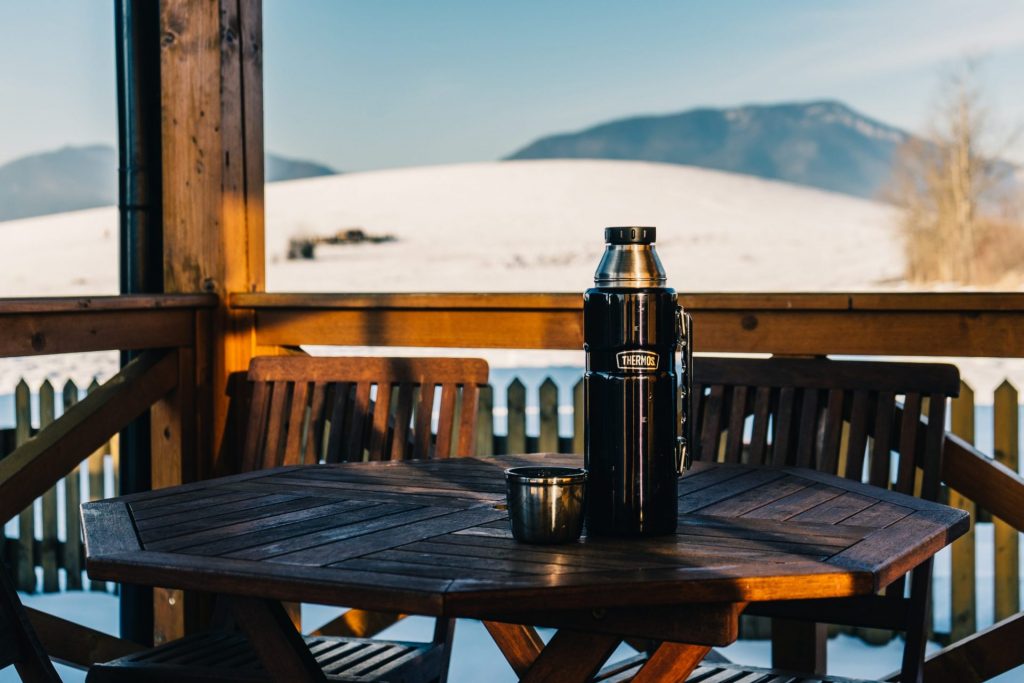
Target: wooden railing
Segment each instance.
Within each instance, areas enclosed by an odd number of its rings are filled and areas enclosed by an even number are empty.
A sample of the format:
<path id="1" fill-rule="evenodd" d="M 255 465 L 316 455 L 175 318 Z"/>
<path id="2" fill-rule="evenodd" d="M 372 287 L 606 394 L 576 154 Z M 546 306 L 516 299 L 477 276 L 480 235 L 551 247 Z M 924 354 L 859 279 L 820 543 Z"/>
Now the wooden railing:
<path id="1" fill-rule="evenodd" d="M 1024 294 L 956 293 L 889 294 L 841 293 L 833 294 L 683 294 L 679 301 L 694 317 L 696 351 L 714 353 L 763 353 L 786 355 L 926 356 L 1024 358 Z M 578 294 L 245 294 L 231 295 L 230 306 L 254 313 L 257 345 L 265 350 L 306 345 L 548 349 L 580 349 L 582 345 L 582 297 Z M 961 541 L 954 550 L 954 560 L 967 578 L 954 579 L 954 624 L 950 639 L 964 638 L 929 658 L 928 680 L 960 681 L 985 680 L 1024 663 L 1024 656 L 1015 645 L 1024 631 L 1021 613 L 1015 613 L 994 626 L 973 636 L 956 612 L 968 594 L 974 600 L 973 541 Z M 1014 471 L 953 437 L 947 450 L 946 477 L 953 504 L 970 509 L 991 511 L 1007 556 L 1018 531 L 1024 531 L 1024 480 Z M 961 415 L 974 406 L 962 401 L 954 405 L 954 432 Z M 554 444 L 552 415 L 548 415 L 545 443 Z M 525 438 L 517 419 L 514 439 L 517 444 Z M 513 440 L 513 424 L 509 424 L 509 440 Z M 521 403 L 517 386 L 515 404 Z"/>
<path id="2" fill-rule="evenodd" d="M 152 454 L 153 485 L 162 487 L 197 477 L 196 454 L 181 450 L 181 433 L 193 429 L 189 417 L 196 407 L 185 402 L 202 378 L 195 361 L 195 348 L 207 337 L 206 310 L 216 304 L 216 298 L 204 295 L 186 296 L 135 296 L 64 299 L 0 300 L 0 357 L 110 350 L 134 350 L 142 353 L 80 401 L 68 405 L 63 415 L 20 444 L 0 462 L 0 520 L 6 521 L 52 490 L 57 481 L 74 471 L 80 463 L 146 411 L 151 411 L 153 425 Z M 28 610 L 47 650 L 68 663 L 85 666 L 99 659 L 117 657 L 138 647 L 71 622 Z"/>
<path id="3" fill-rule="evenodd" d="M 178 296 L 0 301 L 0 357 L 101 350 L 151 350 L 0 462 L 0 516 L 8 518 L 49 488 L 133 418 L 153 405 L 153 485 L 168 485 L 204 474 L 189 439 L 194 439 L 197 390 L 208 381 L 200 349 L 208 338 L 207 309 L 217 304 L 213 296 Z M 962 294 L 763 294 L 711 294 L 680 297 L 695 319 L 698 352 L 749 352 L 799 355 L 970 356 L 1024 357 L 1024 295 Z M 255 318 L 255 345 L 265 351 L 308 345 L 457 347 L 464 348 L 579 349 L 582 343 L 581 300 L 579 294 L 381 295 L 235 294 L 230 299 L 231 307 Z M 946 480 L 954 490 L 1015 530 L 1024 529 L 1024 481 L 1017 474 L 954 438 L 947 452 Z M 1020 656 L 1008 656 L 1005 637 L 1024 629 L 1017 613 L 997 625 L 948 648 L 928 661 L 938 680 L 969 680 L 947 672 L 971 670 L 978 680 L 1020 663 Z M 97 643 L 97 636 L 36 617 L 57 649 L 59 641 Z M 993 651 L 993 642 L 1003 649 L 980 665 L 974 660 Z M 172 622 L 180 616 L 157 613 L 158 622 Z"/>
<path id="4" fill-rule="evenodd" d="M 697 351 L 724 353 L 766 353 L 792 355 L 851 355 L 989 357 L 1024 358 L 1024 294 L 957 293 L 953 294 L 697 294 L 680 296 L 681 305 L 694 316 Z M 238 293 L 229 297 L 232 308 L 255 312 L 257 344 L 268 346 L 328 345 L 543 349 L 582 349 L 582 298 L 580 294 L 272 294 Z"/>

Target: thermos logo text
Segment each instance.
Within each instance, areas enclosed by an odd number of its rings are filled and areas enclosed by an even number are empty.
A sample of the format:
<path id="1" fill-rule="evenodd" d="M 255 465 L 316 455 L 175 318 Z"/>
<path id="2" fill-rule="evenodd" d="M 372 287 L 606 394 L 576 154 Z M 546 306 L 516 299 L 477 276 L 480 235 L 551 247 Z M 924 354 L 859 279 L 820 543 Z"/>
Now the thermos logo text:
<path id="1" fill-rule="evenodd" d="M 619 370 L 634 371 L 651 371 L 658 369 L 659 358 L 657 352 L 647 351 L 621 351 L 616 354 L 616 365 Z"/>

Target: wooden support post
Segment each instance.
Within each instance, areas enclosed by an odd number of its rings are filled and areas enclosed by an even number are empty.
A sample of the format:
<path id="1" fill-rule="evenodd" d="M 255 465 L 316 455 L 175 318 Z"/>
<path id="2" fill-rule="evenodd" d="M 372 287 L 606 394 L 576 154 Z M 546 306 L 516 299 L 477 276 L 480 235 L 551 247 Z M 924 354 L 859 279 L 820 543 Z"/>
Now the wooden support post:
<path id="1" fill-rule="evenodd" d="M 160 4 L 161 135 L 164 260 L 164 291 L 168 293 L 212 292 L 220 296 L 217 309 L 197 316 L 194 349 L 181 351 L 182 387 L 153 409 L 153 488 L 230 471 L 236 448 L 228 428 L 228 385 L 230 374 L 245 371 L 256 347 L 252 311 L 230 311 L 227 296 L 233 292 L 258 292 L 264 289 L 262 45 L 262 8 L 260 0 L 162 0 Z M 155 591 L 155 638 L 159 642 L 188 630 L 195 613 L 180 592 Z"/>
<path id="2" fill-rule="evenodd" d="M 772 668 L 818 675 L 824 675 L 827 667 L 827 628 L 825 624 L 776 618 L 772 620 Z"/>
<path id="3" fill-rule="evenodd" d="M 994 597 L 995 601 L 995 620 L 1000 621 L 1017 613 L 1020 609 L 1019 588 L 1019 538 L 1017 530 L 999 518 L 994 517 L 995 575 Z M 1019 415 L 1018 392 L 1008 381 L 1004 381 L 994 392 L 994 441 L 995 459 L 1016 473 L 1019 467 Z"/>
<path id="4" fill-rule="evenodd" d="M 955 641 L 972 634 L 976 631 L 976 601 L 975 592 L 976 582 L 975 559 L 975 502 L 950 488 L 949 495 L 949 506 L 966 510 L 972 515 L 972 523 L 969 531 L 952 544 L 951 597 L 952 611 L 950 640 Z M 974 392 L 966 383 L 961 382 L 960 396 L 952 401 L 951 424 L 951 431 L 973 445 L 974 439 Z"/>

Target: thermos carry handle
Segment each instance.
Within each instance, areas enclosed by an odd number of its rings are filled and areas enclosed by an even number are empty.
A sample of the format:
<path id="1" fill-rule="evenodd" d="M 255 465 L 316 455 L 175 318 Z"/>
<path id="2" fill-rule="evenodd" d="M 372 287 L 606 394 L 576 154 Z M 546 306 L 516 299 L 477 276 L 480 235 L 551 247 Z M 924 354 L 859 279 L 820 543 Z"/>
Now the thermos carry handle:
<path id="1" fill-rule="evenodd" d="M 683 311 L 682 307 L 677 306 L 676 311 L 677 343 L 679 354 L 680 395 L 678 404 L 680 410 L 676 454 L 676 465 L 677 475 L 690 468 L 692 456 L 691 446 L 694 436 L 691 412 L 692 403 L 692 362 L 693 342 L 692 317 Z"/>

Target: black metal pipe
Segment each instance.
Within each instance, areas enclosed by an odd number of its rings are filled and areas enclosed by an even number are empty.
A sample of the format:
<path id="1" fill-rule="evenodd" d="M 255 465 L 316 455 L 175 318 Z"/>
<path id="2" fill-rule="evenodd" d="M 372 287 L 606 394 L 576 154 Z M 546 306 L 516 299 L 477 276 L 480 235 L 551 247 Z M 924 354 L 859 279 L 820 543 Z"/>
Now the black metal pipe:
<path id="1" fill-rule="evenodd" d="M 121 294 L 160 293 L 163 289 L 163 271 L 160 133 L 159 3 L 148 0 L 114 0 L 117 78 L 119 189 L 119 278 Z M 151 489 L 150 421 L 147 413 L 120 433 L 120 493 L 125 494 Z M 120 604 L 121 636 L 142 643 L 151 643 L 153 634 L 153 602 L 151 588 L 122 584 Z M 121 366 L 133 359 L 133 352 L 121 352 Z"/>

